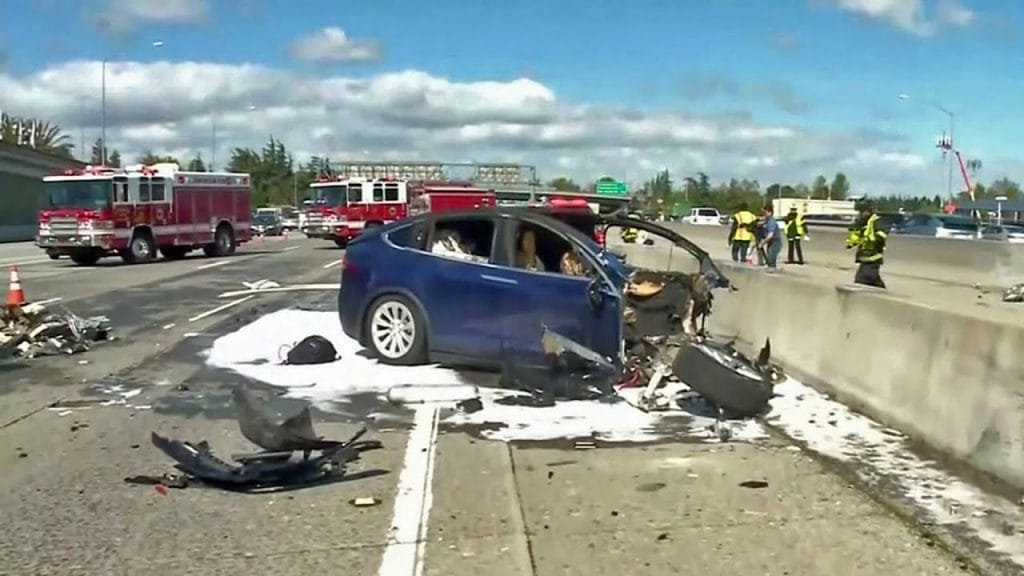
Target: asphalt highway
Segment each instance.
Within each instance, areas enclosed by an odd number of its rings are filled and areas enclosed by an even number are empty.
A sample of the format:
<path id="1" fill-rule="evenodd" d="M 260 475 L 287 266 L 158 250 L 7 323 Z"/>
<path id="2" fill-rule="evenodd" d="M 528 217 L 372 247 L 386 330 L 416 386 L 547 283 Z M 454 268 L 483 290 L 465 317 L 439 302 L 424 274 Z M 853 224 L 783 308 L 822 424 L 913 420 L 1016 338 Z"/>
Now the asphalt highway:
<path id="1" fill-rule="evenodd" d="M 247 379 L 206 365 L 203 355 L 213 341 L 268 313 L 291 306 L 333 311 L 334 291 L 263 294 L 246 300 L 217 298 L 219 294 L 260 278 L 285 283 L 336 282 L 342 252 L 329 244 L 295 238 L 253 243 L 231 258 L 188 260 L 128 266 L 113 260 L 86 268 L 48 259 L 31 245 L 0 246 L 0 267 L 17 264 L 29 300 L 57 299 L 78 315 L 109 315 L 118 339 L 77 356 L 43 358 L 0 364 L 0 572 L 11 575 L 125 574 L 412 575 L 418 567 L 427 575 L 699 574 L 736 576 L 772 574 L 927 575 L 962 573 L 975 567 L 970 545 L 946 547 L 908 512 L 875 491 L 865 491 L 844 467 L 810 454 L 781 436 L 749 443 L 704 443 L 684 441 L 639 445 L 600 444 L 581 450 L 570 440 L 509 443 L 483 439 L 479 430 L 439 426 L 435 437 L 410 434 L 411 410 L 395 409 L 391 419 L 381 420 L 355 406 L 344 415 L 316 412 L 318 432 L 328 437 L 344 437 L 365 423 L 384 448 L 364 455 L 350 481 L 284 492 L 248 496 L 196 486 L 164 493 L 123 482 L 125 476 L 171 472 L 171 463 L 148 443 L 152 431 L 196 441 L 206 439 L 224 455 L 245 450 L 230 404 L 230 389 Z M 427 454 L 425 483 L 408 482 L 420 453 Z M 381 563 L 388 556 L 416 560 L 385 572 Z M 423 497 L 417 510 L 399 487 L 410 485 Z M 296 403 L 276 396 L 261 388 L 283 414 Z M 377 497 L 379 506 L 355 507 L 352 499 Z M 413 538 L 405 539 L 411 517 Z M 129 398 L 124 389 L 142 390 Z"/>

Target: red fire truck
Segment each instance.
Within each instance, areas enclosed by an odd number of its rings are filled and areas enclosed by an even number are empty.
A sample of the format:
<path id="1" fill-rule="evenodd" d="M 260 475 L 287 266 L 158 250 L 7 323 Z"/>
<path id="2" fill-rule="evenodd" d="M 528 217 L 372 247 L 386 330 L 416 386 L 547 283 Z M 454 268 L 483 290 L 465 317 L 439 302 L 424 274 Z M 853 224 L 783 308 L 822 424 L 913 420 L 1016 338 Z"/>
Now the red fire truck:
<path id="1" fill-rule="evenodd" d="M 167 259 L 181 259 L 193 250 L 201 248 L 207 256 L 224 256 L 233 253 L 238 245 L 251 239 L 250 176 L 242 173 L 215 173 L 182 171 L 177 164 L 162 163 L 149 166 L 137 165 L 119 169 L 104 167 L 87 167 L 81 170 L 69 170 L 43 178 L 47 207 L 39 213 L 37 244 L 54 258 L 67 254 L 77 264 L 95 264 L 101 257 L 117 254 L 128 263 L 154 260 L 158 251 Z"/>
<path id="2" fill-rule="evenodd" d="M 493 206 L 497 203 L 494 191 L 475 187 L 467 183 L 455 182 L 411 182 L 390 178 L 373 178 L 344 177 L 340 178 L 323 178 L 311 184 L 311 206 L 306 209 L 304 233 L 309 237 L 331 240 L 341 247 L 346 246 L 349 240 L 364 230 L 402 219 L 424 211 L 445 211 Z"/>

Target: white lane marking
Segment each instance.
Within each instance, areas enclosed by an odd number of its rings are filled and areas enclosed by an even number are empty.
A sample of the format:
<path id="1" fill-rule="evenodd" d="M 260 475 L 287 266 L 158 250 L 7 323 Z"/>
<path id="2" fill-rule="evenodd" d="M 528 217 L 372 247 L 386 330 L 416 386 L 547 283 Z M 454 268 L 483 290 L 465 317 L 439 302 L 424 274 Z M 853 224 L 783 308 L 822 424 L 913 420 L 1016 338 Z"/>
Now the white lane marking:
<path id="1" fill-rule="evenodd" d="M 340 264 L 345 260 L 343 259 L 338 259 L 322 266 L 323 269 L 327 269 Z"/>
<path id="2" fill-rule="evenodd" d="M 323 291 L 336 290 L 340 289 L 340 283 L 335 283 L 313 284 L 304 284 L 281 286 L 272 288 L 252 289 L 246 289 L 221 293 L 217 298 L 227 298 L 249 294 L 270 293 L 290 292 L 299 291 Z"/>
<path id="3" fill-rule="evenodd" d="M 43 306 L 61 301 L 64 298 L 60 297 L 51 298 L 39 301 L 33 302 L 29 303 Z"/>
<path id="4" fill-rule="evenodd" d="M 210 316 L 237 305 L 245 302 L 255 297 L 250 295 L 227 303 L 192 317 L 188 319 L 188 322 L 194 322 Z"/>
<path id="5" fill-rule="evenodd" d="M 283 249 L 282 251 L 285 252 L 297 249 L 301 247 L 302 246 L 291 246 Z"/>
<path id="6" fill-rule="evenodd" d="M 167 323 L 169 324 L 165 324 L 162 328 L 163 330 L 167 330 L 174 327 L 175 325 L 175 323 Z"/>
<path id="7" fill-rule="evenodd" d="M 0 262 L 0 266 L 16 266 L 52 262 L 56 262 L 47 257 L 47 258 L 16 259 L 12 259 L 4 262 Z"/>
<path id="8" fill-rule="evenodd" d="M 424 556 L 429 515 L 432 504 L 432 486 L 438 433 L 439 407 L 424 404 L 416 410 L 405 453 L 395 501 L 390 535 L 377 576 L 421 576 L 424 568 Z"/>
<path id="9" fill-rule="evenodd" d="M 196 270 L 205 270 L 221 266 L 228 264 L 232 262 L 231 260 L 220 260 L 210 263 L 201 265 L 196 268 Z"/>

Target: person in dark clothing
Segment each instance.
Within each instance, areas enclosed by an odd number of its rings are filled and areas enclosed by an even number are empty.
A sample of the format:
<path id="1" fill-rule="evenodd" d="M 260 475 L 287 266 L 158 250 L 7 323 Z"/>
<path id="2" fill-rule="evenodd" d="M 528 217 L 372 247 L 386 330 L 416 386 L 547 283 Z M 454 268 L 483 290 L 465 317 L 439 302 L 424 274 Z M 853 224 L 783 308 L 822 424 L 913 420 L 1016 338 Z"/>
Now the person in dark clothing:
<path id="1" fill-rule="evenodd" d="M 807 227 L 804 215 L 799 212 L 796 206 L 792 206 L 789 212 L 785 218 L 785 235 L 787 240 L 788 250 L 787 264 L 793 264 L 804 265 L 804 258 L 802 248 L 802 240 L 807 234 Z"/>
<path id="2" fill-rule="evenodd" d="M 728 238 L 728 242 L 731 249 L 731 253 L 733 261 L 738 262 L 745 262 L 749 248 L 754 241 L 753 227 L 757 218 L 748 208 L 746 203 L 741 203 L 732 218 Z"/>
<path id="3" fill-rule="evenodd" d="M 764 241 L 766 237 L 766 232 L 765 228 L 766 222 L 766 217 L 762 214 L 755 223 L 754 234 L 756 245 L 756 250 L 757 264 L 759 267 L 767 265 L 766 264 L 767 259 Z"/>
<path id="4" fill-rule="evenodd" d="M 883 263 L 888 231 L 874 210 L 873 202 L 864 199 L 856 204 L 859 215 L 854 224 L 849 230 L 846 245 L 847 249 L 856 248 L 855 259 L 858 265 L 854 280 L 855 283 L 883 288 L 887 288 L 880 275 L 880 269 Z"/>
<path id="5" fill-rule="evenodd" d="M 782 249 L 782 230 L 779 224 L 775 219 L 772 206 L 767 206 L 764 210 L 762 233 L 762 238 L 759 242 L 759 249 L 764 256 L 765 264 L 770 272 L 775 272 L 777 268 L 777 261 Z"/>

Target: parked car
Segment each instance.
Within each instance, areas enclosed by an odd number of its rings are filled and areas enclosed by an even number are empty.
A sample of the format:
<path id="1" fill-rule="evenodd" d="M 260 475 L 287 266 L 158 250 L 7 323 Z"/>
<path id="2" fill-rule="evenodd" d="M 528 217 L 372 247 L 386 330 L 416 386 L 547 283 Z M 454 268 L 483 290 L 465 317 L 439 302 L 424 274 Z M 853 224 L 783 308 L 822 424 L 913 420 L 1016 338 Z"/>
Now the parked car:
<path id="1" fill-rule="evenodd" d="M 980 227 L 978 238 L 985 240 L 1014 243 L 1024 243 L 1024 226 L 1017 224 L 1003 224 L 989 223 Z"/>
<path id="2" fill-rule="evenodd" d="M 284 227 L 281 218 L 275 215 L 267 213 L 257 213 L 253 218 L 252 229 L 255 234 L 262 236 L 277 236 L 283 233 Z"/>
<path id="3" fill-rule="evenodd" d="M 940 238 L 971 239 L 978 238 L 980 233 L 979 225 L 971 219 L 967 217 L 936 214 L 914 214 L 907 219 L 905 223 L 896 231 L 901 234 L 920 236 L 930 236 Z"/>
<path id="4" fill-rule="evenodd" d="M 619 363 L 624 356 L 626 287 L 635 271 L 576 228 L 550 216 L 531 210 L 501 208 L 451 213 L 427 213 L 367 232 L 349 244 L 343 261 L 338 309 L 343 332 L 362 343 L 380 361 L 393 364 L 440 363 L 497 366 L 510 357 L 541 364 L 544 356 L 540 338 L 543 325 Z M 590 215 L 595 226 L 632 227 L 664 238 L 693 257 L 694 274 L 705 279 L 708 287 L 729 287 L 729 282 L 702 248 L 667 228 L 631 217 Z M 526 236 L 532 235 L 538 270 L 517 266 L 517 251 Z M 578 257 L 581 273 L 562 273 L 560 263 L 571 253 Z"/>
<path id="5" fill-rule="evenodd" d="M 694 225 L 710 225 L 717 226 L 722 225 L 722 216 L 717 209 L 706 207 L 692 208 L 689 215 L 683 218 L 684 222 Z"/>

